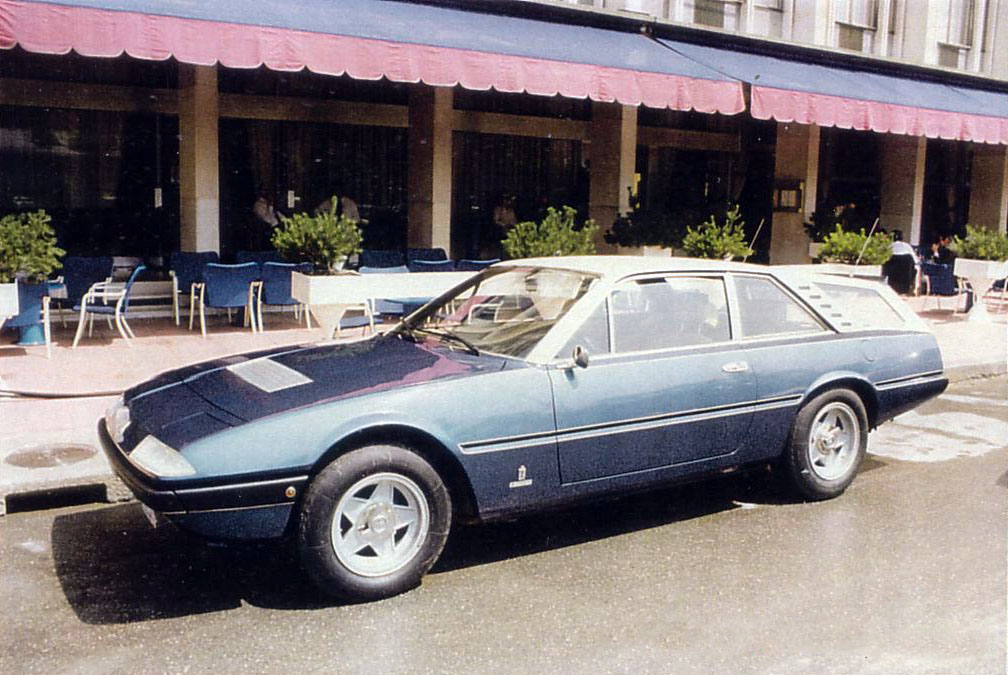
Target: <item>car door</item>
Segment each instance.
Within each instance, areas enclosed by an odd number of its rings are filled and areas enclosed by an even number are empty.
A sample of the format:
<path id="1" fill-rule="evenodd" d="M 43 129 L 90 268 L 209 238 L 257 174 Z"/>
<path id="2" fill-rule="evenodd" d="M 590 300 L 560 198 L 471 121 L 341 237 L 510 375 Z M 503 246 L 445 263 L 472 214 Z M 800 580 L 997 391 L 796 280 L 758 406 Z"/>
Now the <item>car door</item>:
<path id="1" fill-rule="evenodd" d="M 557 428 L 559 462 L 562 483 L 569 484 L 667 467 L 697 463 L 733 453 L 744 441 L 751 422 L 751 404 L 755 397 L 755 382 L 743 352 L 732 339 L 725 282 L 720 275 L 681 275 L 631 280 L 621 283 L 596 309 L 561 352 L 564 356 L 577 344 L 589 350 L 589 366 L 551 370 Z"/>

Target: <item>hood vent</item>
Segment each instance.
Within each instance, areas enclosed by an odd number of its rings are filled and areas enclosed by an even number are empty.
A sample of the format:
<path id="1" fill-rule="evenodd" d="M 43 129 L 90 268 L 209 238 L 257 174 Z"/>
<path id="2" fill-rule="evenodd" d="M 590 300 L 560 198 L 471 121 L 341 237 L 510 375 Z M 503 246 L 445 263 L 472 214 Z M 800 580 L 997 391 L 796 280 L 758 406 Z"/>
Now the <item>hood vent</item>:
<path id="1" fill-rule="evenodd" d="M 259 358 L 228 366 L 227 370 L 248 383 L 265 392 L 270 393 L 311 383 L 313 380 L 298 371 L 267 358 Z"/>

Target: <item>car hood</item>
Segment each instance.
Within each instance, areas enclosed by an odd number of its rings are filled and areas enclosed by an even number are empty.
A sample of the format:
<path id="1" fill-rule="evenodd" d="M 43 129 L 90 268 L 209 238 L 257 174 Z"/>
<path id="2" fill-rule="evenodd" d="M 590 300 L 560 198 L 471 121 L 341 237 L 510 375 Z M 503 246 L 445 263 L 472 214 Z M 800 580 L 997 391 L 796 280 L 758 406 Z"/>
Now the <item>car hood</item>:
<path id="1" fill-rule="evenodd" d="M 414 343 L 398 337 L 386 335 L 358 342 L 281 348 L 219 359 L 168 372 L 127 391 L 124 397 L 133 412 L 133 418 L 142 424 L 149 434 L 187 420 L 198 427 L 204 421 L 208 427 L 204 434 L 216 427 L 224 428 L 296 408 L 395 388 L 502 368 L 505 360 L 499 357 L 475 356 L 450 350 L 435 342 Z"/>

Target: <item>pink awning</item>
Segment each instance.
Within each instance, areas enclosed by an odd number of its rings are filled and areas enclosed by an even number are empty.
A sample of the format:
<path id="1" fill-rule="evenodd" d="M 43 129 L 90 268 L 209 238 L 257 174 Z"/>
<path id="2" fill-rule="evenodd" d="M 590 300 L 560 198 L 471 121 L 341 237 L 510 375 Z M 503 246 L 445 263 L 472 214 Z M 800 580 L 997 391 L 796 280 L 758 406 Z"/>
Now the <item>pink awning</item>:
<path id="1" fill-rule="evenodd" d="M 237 3 L 227 0 L 209 3 L 194 3 L 177 0 L 67 0 L 59 4 L 44 1 L 0 0 L 0 48 L 19 46 L 33 53 L 65 54 L 72 50 L 87 57 L 114 57 L 123 54 L 142 59 L 161 60 L 173 57 L 184 63 L 242 68 L 268 67 L 280 71 L 296 71 L 306 67 L 316 73 L 373 80 L 385 77 L 392 81 L 516 92 L 713 113 L 736 114 L 745 109 L 741 82 L 671 52 L 644 36 L 616 31 L 391 2 L 363 2 L 359 0 Z"/>
<path id="2" fill-rule="evenodd" d="M 1008 144 L 1008 118 L 970 114 L 804 92 L 753 86 L 751 94 L 751 115 L 756 118 L 840 128 L 922 136 L 934 138 L 1001 144 Z"/>

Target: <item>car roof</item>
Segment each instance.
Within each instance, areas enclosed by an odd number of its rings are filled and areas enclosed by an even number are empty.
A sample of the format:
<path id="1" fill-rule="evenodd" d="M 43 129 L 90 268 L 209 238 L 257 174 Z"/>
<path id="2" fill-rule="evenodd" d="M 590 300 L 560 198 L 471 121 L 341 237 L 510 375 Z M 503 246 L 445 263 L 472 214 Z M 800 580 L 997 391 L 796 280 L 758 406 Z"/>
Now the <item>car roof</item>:
<path id="1" fill-rule="evenodd" d="M 743 271 L 767 274 L 773 272 L 767 266 L 697 258 L 607 255 L 544 257 L 509 260 L 495 266 L 522 266 L 526 265 L 548 267 L 595 274 L 614 280 L 628 276 L 638 274 L 669 272 L 706 272 Z"/>

